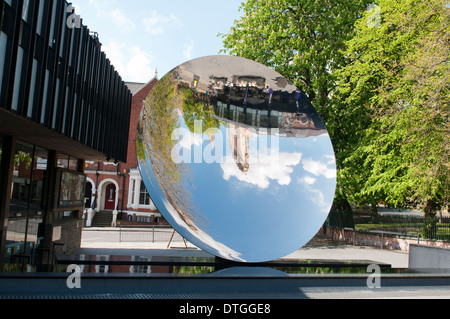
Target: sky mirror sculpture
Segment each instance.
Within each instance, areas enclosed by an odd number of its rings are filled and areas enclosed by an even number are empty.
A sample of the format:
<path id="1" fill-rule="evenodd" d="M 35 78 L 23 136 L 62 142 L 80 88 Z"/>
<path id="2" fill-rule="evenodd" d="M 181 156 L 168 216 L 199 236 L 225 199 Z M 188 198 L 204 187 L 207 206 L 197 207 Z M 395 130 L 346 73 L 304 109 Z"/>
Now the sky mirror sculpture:
<path id="1" fill-rule="evenodd" d="M 232 56 L 210 56 L 190 61 L 177 67 L 162 78 L 147 98 L 139 122 L 137 136 L 137 155 L 142 178 L 156 206 L 164 217 L 179 233 L 196 246 L 218 257 L 239 262 L 265 262 L 285 257 L 307 244 L 322 227 L 330 211 L 336 188 L 336 167 L 333 147 L 325 125 L 306 96 L 284 77 L 271 69 L 253 61 Z"/>

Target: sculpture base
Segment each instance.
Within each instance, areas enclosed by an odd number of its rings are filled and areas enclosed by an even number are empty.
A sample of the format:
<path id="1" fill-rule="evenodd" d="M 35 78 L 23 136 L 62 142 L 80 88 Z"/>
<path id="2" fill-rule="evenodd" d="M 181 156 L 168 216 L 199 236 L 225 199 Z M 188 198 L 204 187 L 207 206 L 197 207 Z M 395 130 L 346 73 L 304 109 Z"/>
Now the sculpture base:
<path id="1" fill-rule="evenodd" d="M 321 273 L 365 273 L 369 266 L 375 264 L 385 271 L 392 269 L 391 265 L 369 261 L 344 261 L 322 260 L 306 260 L 282 259 L 270 262 L 258 263 L 243 263 L 226 260 L 218 257 L 183 257 L 161 256 L 140 257 L 138 256 L 119 256 L 115 255 L 107 256 L 88 255 L 76 256 L 61 255 L 56 257 L 56 262 L 55 266 L 56 270 L 64 272 L 68 265 L 74 265 L 82 266 L 82 271 L 86 273 L 106 272 L 111 273 L 147 273 L 151 274 L 206 275 L 210 275 L 218 273 L 224 273 L 225 270 L 237 269 L 244 270 L 246 275 L 257 274 L 262 274 L 261 269 L 274 270 L 280 275 Z M 268 271 L 268 273 L 273 275 L 274 271 Z"/>

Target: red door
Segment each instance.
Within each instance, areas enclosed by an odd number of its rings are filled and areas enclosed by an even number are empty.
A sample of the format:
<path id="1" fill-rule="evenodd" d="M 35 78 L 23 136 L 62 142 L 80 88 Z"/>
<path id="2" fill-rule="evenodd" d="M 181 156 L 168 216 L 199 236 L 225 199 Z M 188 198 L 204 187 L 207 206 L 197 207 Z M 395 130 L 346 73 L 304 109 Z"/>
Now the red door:
<path id="1" fill-rule="evenodd" d="M 115 209 L 116 193 L 116 188 L 114 184 L 110 184 L 106 186 L 105 201 L 104 209 L 109 210 L 113 210 Z"/>

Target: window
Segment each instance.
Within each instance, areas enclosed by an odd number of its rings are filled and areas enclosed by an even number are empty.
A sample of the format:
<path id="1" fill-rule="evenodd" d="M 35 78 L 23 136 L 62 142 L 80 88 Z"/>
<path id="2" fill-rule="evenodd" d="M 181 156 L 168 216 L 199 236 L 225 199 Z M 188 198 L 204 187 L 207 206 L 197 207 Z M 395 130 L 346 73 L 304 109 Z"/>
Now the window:
<path id="1" fill-rule="evenodd" d="M 44 1 L 40 1 L 39 6 L 39 10 L 37 26 L 37 34 L 41 36 L 43 30 L 42 30 L 44 11 Z"/>
<path id="2" fill-rule="evenodd" d="M 49 88 L 50 77 L 52 76 L 48 69 L 47 71 L 46 69 L 45 83 L 44 88 L 44 93 L 42 109 L 41 116 L 41 124 L 44 124 L 45 126 L 45 121 L 47 109 L 48 100 L 47 100 Z"/>
<path id="3" fill-rule="evenodd" d="M 7 38 L 6 34 L 0 31 L 0 94 L 1 96 L 4 71 L 5 57 L 6 53 L 7 43 L 8 38 Z"/>
<path id="4" fill-rule="evenodd" d="M 63 154 L 59 154 L 58 157 L 58 164 L 57 164 L 59 168 L 68 169 L 69 167 L 69 156 Z"/>
<path id="5" fill-rule="evenodd" d="M 137 222 L 144 223 L 149 223 L 151 222 L 151 218 L 149 217 L 141 216 L 137 216 Z"/>
<path id="6" fill-rule="evenodd" d="M 133 205 L 135 204 L 135 193 L 136 181 L 134 178 L 132 181 L 131 195 L 130 204 Z"/>
<path id="7" fill-rule="evenodd" d="M 41 240 L 38 230 L 41 223 L 43 214 L 42 203 L 44 184 L 44 180 L 47 167 L 48 151 L 21 141 L 17 141 L 15 146 L 16 150 L 14 158 L 14 164 L 10 200 L 7 234 L 8 242 L 5 247 L 5 257 L 6 262 L 16 255 L 30 255 L 39 244 Z"/>
<path id="8" fill-rule="evenodd" d="M 22 19 L 25 21 L 28 21 L 29 13 L 29 8 L 30 0 L 24 0 L 23 5 L 22 15 Z"/>
<path id="9" fill-rule="evenodd" d="M 2 164 L 2 150 L 3 138 L 1 134 L 0 135 L 0 180 L 2 180 L 2 174 L 3 174 L 1 170 Z"/>
<path id="10" fill-rule="evenodd" d="M 55 40 L 55 36 L 54 38 L 55 32 L 56 15 L 57 5 L 57 1 L 54 1 L 52 10 L 51 25 L 49 41 L 49 46 L 52 47 L 54 46 Z"/>
<path id="11" fill-rule="evenodd" d="M 141 274 L 146 274 L 151 272 L 150 270 L 150 266 L 144 265 L 134 265 L 133 268 L 132 273 Z M 135 258 L 134 256 L 134 261 L 141 262 L 147 262 L 150 260 L 146 257 L 142 257 L 136 256 Z"/>
<path id="12" fill-rule="evenodd" d="M 135 169 L 131 169 L 129 175 L 130 175 L 128 197 L 128 205 L 127 203 L 128 208 L 137 209 L 141 208 L 146 209 L 154 210 L 156 209 L 151 198 L 149 193 L 146 188 L 144 183 L 142 180 L 139 170 Z"/>
<path id="13" fill-rule="evenodd" d="M 66 15 L 64 15 L 64 23 L 62 23 L 61 36 L 61 41 L 59 53 L 60 57 L 63 58 L 65 53 L 65 49 L 64 45 L 66 34 L 67 29 L 66 26 L 67 26 L 65 22 L 66 22 Z M 64 6 L 64 12 L 68 12 L 67 7 L 68 9 L 68 3 L 65 3 Z"/>
<path id="14" fill-rule="evenodd" d="M 22 76 L 21 77 L 22 72 L 23 58 L 24 54 L 24 50 L 19 46 L 17 56 L 17 61 L 15 75 L 14 89 L 12 105 L 12 109 L 16 111 L 18 110 L 20 93 L 21 88 L 20 87 Z"/>
<path id="15" fill-rule="evenodd" d="M 79 164 L 80 160 L 76 158 L 72 157 L 69 157 L 68 164 L 69 171 L 70 170 L 77 171 L 78 169 Z"/>
<path id="16" fill-rule="evenodd" d="M 32 118 L 34 105 L 35 95 L 36 81 L 37 75 L 38 63 L 36 59 L 33 59 L 32 74 L 31 78 L 30 95 L 28 106 L 28 110 L 27 115 L 29 118 Z"/>
<path id="17" fill-rule="evenodd" d="M 140 193 L 140 197 L 139 204 L 143 206 L 150 206 L 152 202 L 150 196 L 147 191 L 147 190 L 143 181 L 141 181 Z"/>

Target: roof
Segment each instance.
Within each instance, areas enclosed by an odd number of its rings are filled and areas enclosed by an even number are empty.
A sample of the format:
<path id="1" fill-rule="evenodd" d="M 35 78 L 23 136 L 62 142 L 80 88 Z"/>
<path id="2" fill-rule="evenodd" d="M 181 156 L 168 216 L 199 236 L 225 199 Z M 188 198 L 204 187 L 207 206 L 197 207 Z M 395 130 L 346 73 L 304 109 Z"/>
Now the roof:
<path id="1" fill-rule="evenodd" d="M 141 90 L 144 85 L 145 87 L 145 83 L 127 82 L 125 83 L 133 95 Z"/>
<path id="2" fill-rule="evenodd" d="M 155 80 L 157 80 L 158 74 L 158 73 L 156 70 L 155 73 L 154 77 L 150 79 L 147 83 L 133 82 L 125 82 L 125 83 L 131 92 L 133 96 L 136 94 L 149 84 Z"/>

